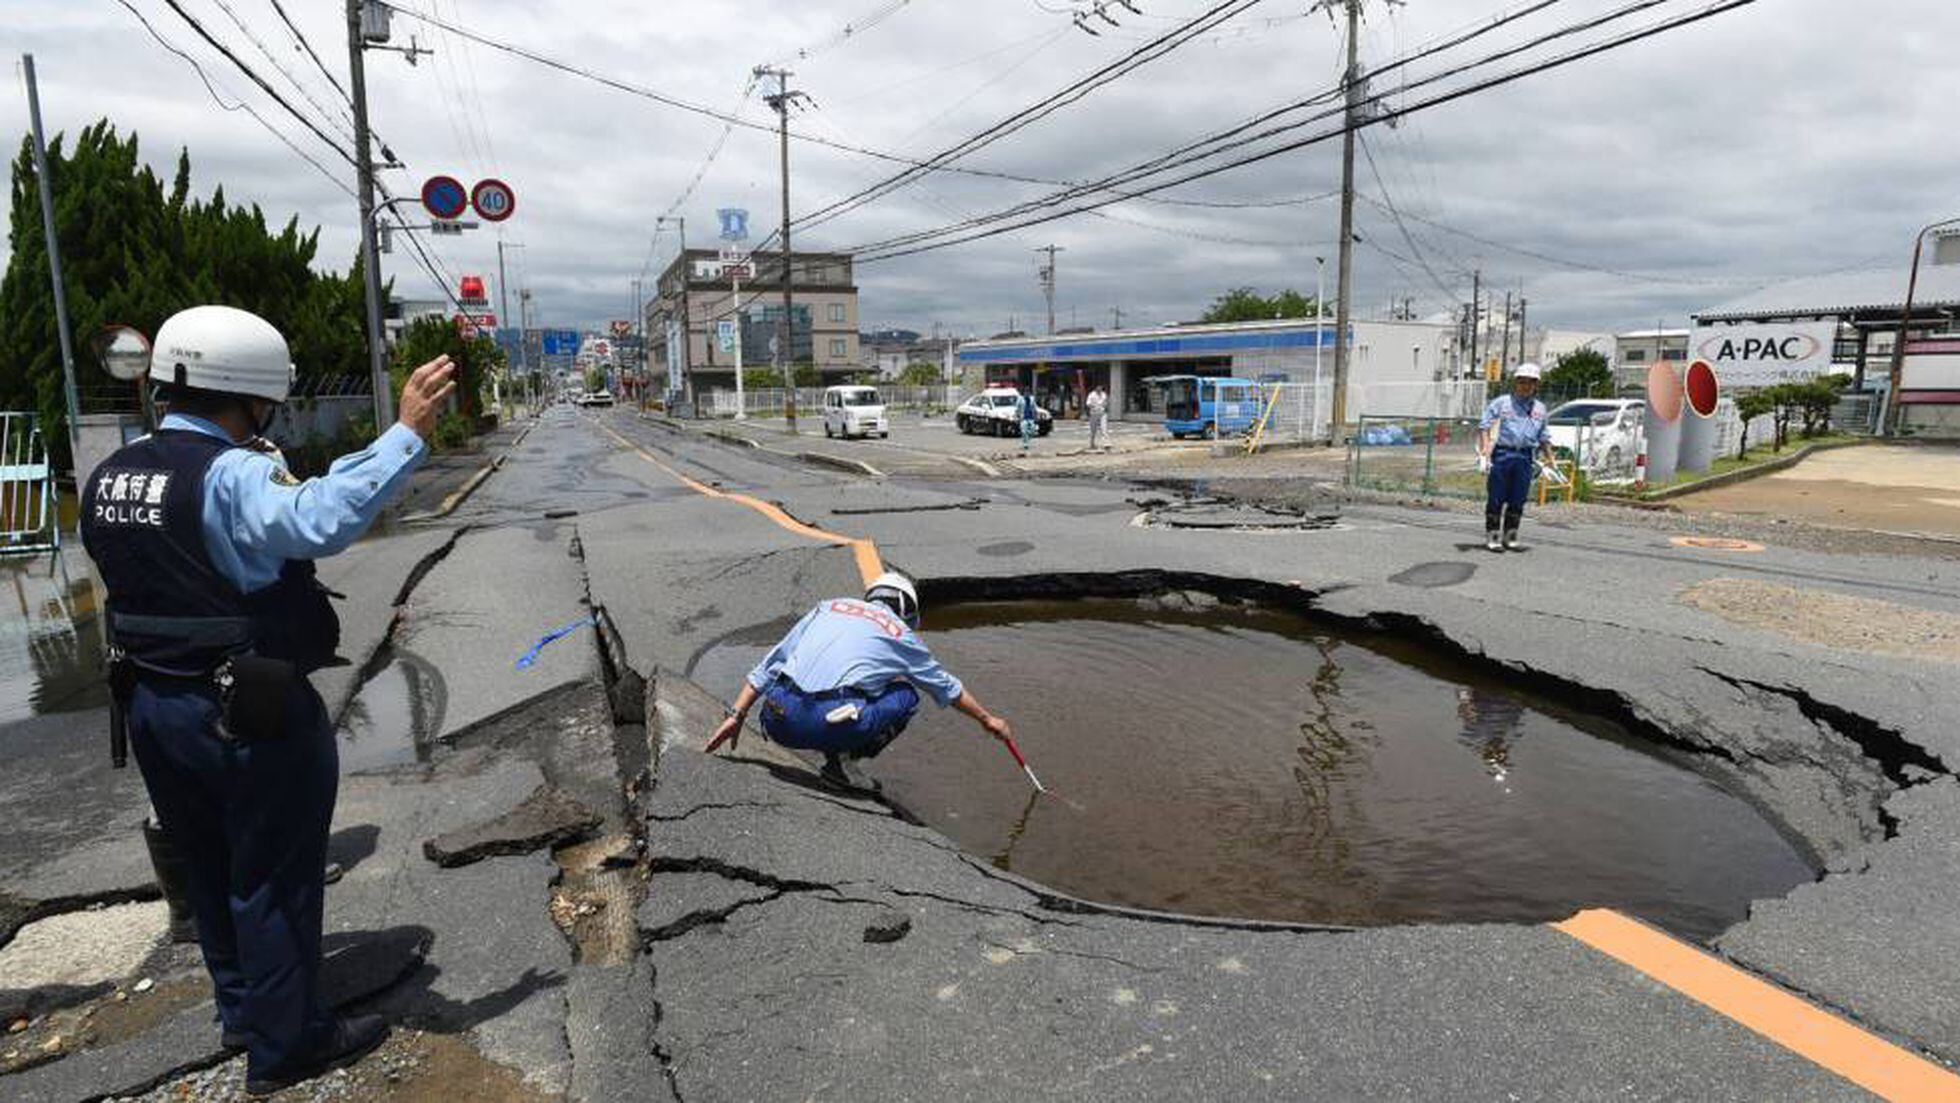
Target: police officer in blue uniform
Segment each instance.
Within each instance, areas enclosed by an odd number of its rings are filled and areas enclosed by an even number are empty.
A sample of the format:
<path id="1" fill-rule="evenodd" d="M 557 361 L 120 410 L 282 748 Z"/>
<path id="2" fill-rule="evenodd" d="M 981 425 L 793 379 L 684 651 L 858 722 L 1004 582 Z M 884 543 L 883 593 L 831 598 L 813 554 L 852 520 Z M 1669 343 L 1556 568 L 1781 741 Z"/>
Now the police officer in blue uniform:
<path id="1" fill-rule="evenodd" d="M 840 759 L 874 757 L 902 733 L 919 706 L 921 690 L 942 707 L 951 705 L 972 718 L 991 736 L 1006 743 L 1013 733 L 1007 721 L 991 713 L 937 661 L 918 636 L 919 602 L 913 583 L 902 575 L 890 571 L 875 579 L 862 598 L 839 598 L 818 602 L 750 672 L 734 706 L 708 744 L 709 751 L 728 740 L 732 749 L 749 712 L 759 700 L 763 703 L 761 728 L 772 740 L 784 746 L 821 751 L 825 756 L 824 777 L 848 785 Z"/>
<path id="2" fill-rule="evenodd" d="M 1546 406 L 1534 397 L 1539 384 L 1540 368 L 1536 363 L 1524 363 L 1513 374 L 1513 393 L 1493 399 L 1487 406 L 1480 423 L 1480 467 L 1487 476 L 1486 546 L 1490 551 L 1519 550 L 1518 532 L 1529 491 L 1540 460 L 1548 464 L 1552 457 Z"/>
<path id="3" fill-rule="evenodd" d="M 326 476 L 301 482 L 256 442 L 288 395 L 294 373 L 287 344 L 272 324 L 240 309 L 203 305 L 172 315 L 156 333 L 151 377 L 168 409 L 157 431 L 118 450 L 90 475 L 82 490 L 82 538 L 104 581 L 115 721 L 124 726 L 157 813 L 188 866 L 190 895 L 226 1043 L 247 1050 L 247 1092 L 269 1093 L 357 1059 L 385 1039 L 387 1026 L 376 1017 L 336 1018 L 321 998 L 319 979 L 326 846 L 337 790 L 338 758 L 331 720 L 305 675 L 335 661 L 339 623 L 311 561 L 343 550 L 363 533 L 423 459 L 437 413 L 454 387 L 447 357 L 422 365 L 403 388 L 400 418 L 368 448 L 336 460 Z"/>

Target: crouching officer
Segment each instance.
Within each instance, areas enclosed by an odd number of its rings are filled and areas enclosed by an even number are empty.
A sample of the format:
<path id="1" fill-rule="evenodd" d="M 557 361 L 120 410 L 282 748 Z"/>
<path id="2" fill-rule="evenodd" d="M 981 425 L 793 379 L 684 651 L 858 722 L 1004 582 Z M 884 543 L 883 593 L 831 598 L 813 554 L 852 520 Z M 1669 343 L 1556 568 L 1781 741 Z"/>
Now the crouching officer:
<path id="1" fill-rule="evenodd" d="M 1486 546 L 1489 551 L 1517 550 L 1521 518 L 1542 453 L 1543 463 L 1552 459 L 1546 406 L 1535 398 L 1541 370 L 1536 363 L 1520 364 L 1513 375 L 1513 393 L 1490 401 L 1480 423 L 1480 466 L 1487 477 Z"/>
<path id="2" fill-rule="evenodd" d="M 338 756 L 330 718 L 305 675 L 333 661 L 340 627 L 311 561 L 343 550 L 363 533 L 423 459 L 438 410 L 454 386 L 446 356 L 417 369 L 403 389 L 400 419 L 369 448 L 336 460 L 327 476 L 299 482 L 273 455 L 252 446 L 288 395 L 294 372 L 285 338 L 257 315 L 224 306 L 199 306 L 171 316 L 156 333 L 151 376 L 169 410 L 156 432 L 121 448 L 90 475 L 82 494 L 82 538 L 104 581 L 114 696 L 153 804 L 188 866 L 191 901 L 227 1044 L 247 1049 L 247 1091 L 268 1093 L 356 1059 L 386 1038 L 378 1017 L 336 1018 L 322 1000 L 319 982 L 326 845 L 337 791 Z"/>
<path id="3" fill-rule="evenodd" d="M 819 602 L 750 672 L 733 708 L 708 744 L 710 752 L 727 739 L 732 749 L 750 709 L 761 699 L 763 733 L 783 746 L 824 752 L 826 780 L 848 785 L 840 758 L 862 759 L 881 753 L 905 728 L 919 707 L 921 689 L 943 707 L 951 705 L 975 720 L 988 734 L 1005 743 L 1013 734 L 1007 721 L 989 712 L 955 677 L 945 670 L 918 636 L 919 604 L 915 588 L 905 576 L 888 572 L 874 581 L 861 599 L 839 598 Z"/>

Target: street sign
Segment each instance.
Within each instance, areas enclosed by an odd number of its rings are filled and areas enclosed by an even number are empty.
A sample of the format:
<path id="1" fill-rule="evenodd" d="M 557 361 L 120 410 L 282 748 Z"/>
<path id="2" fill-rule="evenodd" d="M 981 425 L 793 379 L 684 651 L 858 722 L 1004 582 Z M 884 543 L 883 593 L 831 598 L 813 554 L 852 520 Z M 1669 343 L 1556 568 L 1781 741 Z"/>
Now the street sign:
<path id="1" fill-rule="evenodd" d="M 487 178 L 478 182 L 470 195 L 470 203 L 483 219 L 494 222 L 504 221 L 513 214 L 516 206 L 514 191 L 505 183 L 494 178 Z"/>
<path id="2" fill-rule="evenodd" d="M 541 350 L 544 355 L 574 355 L 579 351 L 580 335 L 576 330 L 543 330 L 541 341 Z"/>
<path id="3" fill-rule="evenodd" d="M 421 188 L 421 200 L 426 210 L 437 220 L 454 220 L 463 214 L 468 206 L 469 194 L 460 181 L 453 177 L 445 175 L 437 175 L 429 178 Z"/>
<path id="4" fill-rule="evenodd" d="M 459 221 L 438 219 L 432 222 L 430 226 L 431 232 L 438 236 L 460 236 L 470 224 Z"/>
<path id="5" fill-rule="evenodd" d="M 717 345 L 722 352 L 731 353 L 735 350 L 736 336 L 736 323 L 732 320 L 721 320 L 716 323 Z"/>
<path id="6" fill-rule="evenodd" d="M 747 238 L 748 234 L 747 224 L 748 214 L 747 209 L 726 208 L 716 210 L 720 225 L 720 237 L 726 241 L 739 241 Z"/>
<path id="7" fill-rule="evenodd" d="M 615 339 L 622 339 L 630 336 L 634 328 L 633 322 L 626 320 L 612 320 L 610 324 L 610 329 Z"/>

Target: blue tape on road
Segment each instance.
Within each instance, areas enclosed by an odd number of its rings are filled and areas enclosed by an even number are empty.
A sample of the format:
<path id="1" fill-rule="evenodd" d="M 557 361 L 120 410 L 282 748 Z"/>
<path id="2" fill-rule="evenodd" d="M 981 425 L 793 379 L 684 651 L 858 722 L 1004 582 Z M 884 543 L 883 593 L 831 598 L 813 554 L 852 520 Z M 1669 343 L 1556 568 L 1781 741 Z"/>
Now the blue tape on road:
<path id="1" fill-rule="evenodd" d="M 516 662 L 516 669 L 520 671 L 526 669 L 535 663 L 544 647 L 555 641 L 568 635 L 582 627 L 594 625 L 594 618 L 590 615 L 551 631 L 543 636 L 526 651 Z"/>

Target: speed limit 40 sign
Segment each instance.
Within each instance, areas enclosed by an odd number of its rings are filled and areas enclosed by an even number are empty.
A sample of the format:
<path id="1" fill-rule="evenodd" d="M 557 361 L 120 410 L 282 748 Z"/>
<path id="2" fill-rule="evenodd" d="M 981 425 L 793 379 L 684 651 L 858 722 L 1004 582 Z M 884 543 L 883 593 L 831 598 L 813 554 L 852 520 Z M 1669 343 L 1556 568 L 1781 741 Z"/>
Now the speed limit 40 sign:
<path id="1" fill-rule="evenodd" d="M 471 204 L 482 219 L 493 222 L 500 222 L 509 218 L 514 212 L 516 204 L 514 192 L 507 183 L 493 178 L 486 178 L 476 184 L 470 195 Z"/>

